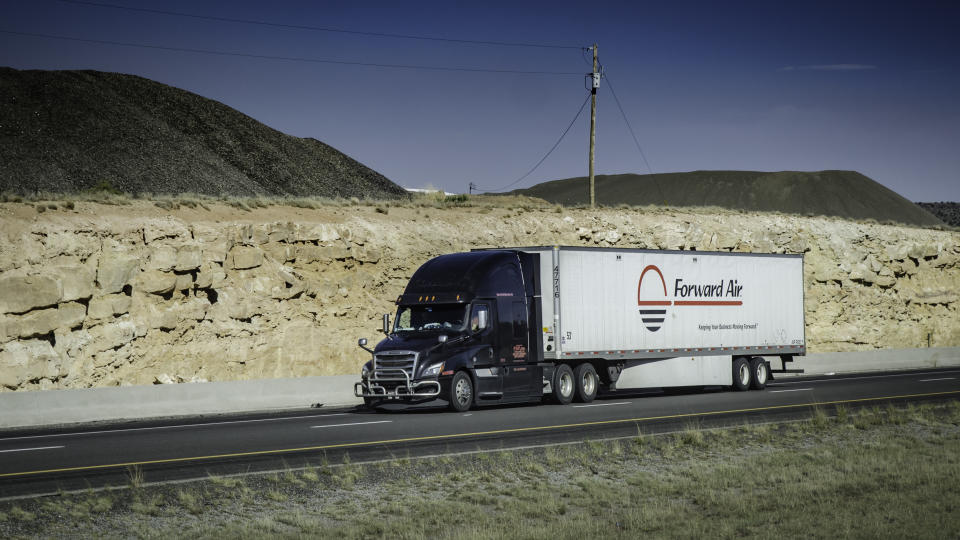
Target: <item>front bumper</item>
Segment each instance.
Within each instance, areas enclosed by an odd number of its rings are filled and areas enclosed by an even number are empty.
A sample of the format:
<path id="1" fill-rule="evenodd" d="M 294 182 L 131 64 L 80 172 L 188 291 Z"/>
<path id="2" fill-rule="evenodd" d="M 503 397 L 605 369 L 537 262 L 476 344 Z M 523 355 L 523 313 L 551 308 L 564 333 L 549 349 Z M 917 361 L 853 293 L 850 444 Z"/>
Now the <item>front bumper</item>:
<path id="1" fill-rule="evenodd" d="M 441 394 L 441 386 L 439 381 L 435 379 L 428 379 L 415 382 L 403 369 L 380 369 L 355 384 L 354 391 L 356 397 L 373 398 L 407 401 L 435 398 Z"/>

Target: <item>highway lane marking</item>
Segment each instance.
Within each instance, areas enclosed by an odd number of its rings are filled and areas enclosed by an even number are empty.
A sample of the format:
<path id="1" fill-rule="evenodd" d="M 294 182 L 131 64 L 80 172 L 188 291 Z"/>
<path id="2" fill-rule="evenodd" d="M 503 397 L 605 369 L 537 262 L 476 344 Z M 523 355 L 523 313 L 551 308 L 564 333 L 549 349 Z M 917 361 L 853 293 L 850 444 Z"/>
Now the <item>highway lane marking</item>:
<path id="1" fill-rule="evenodd" d="M 61 449 L 66 447 L 61 445 L 62 446 L 49 446 L 45 447 L 25 448 L 12 449 L 0 450 L 0 453 L 25 452 L 28 451 L 34 451 L 56 449 Z"/>
<path id="2" fill-rule="evenodd" d="M 924 379 L 917 381 L 920 382 L 932 382 L 936 381 L 953 380 L 956 378 L 954 377 L 946 377 L 944 378 Z"/>
<path id="3" fill-rule="evenodd" d="M 365 425 L 374 424 L 391 423 L 393 421 L 387 420 L 380 421 L 375 421 L 352 423 L 341 424 L 327 425 L 321 425 L 311 426 L 311 429 L 320 428 L 340 427 L 351 426 Z"/>
<path id="4" fill-rule="evenodd" d="M 777 393 L 792 392 L 807 391 L 811 391 L 815 389 L 811 388 L 800 388 L 798 389 L 776 390 L 772 390 L 768 392 L 771 393 Z"/>
<path id="5" fill-rule="evenodd" d="M 0 438 L 0 442 L 31 439 L 102 434 L 129 432 L 151 430 L 156 430 L 221 425 L 275 421 L 329 417 L 349 415 L 349 413 L 332 413 L 332 414 L 271 418 L 228 421 L 212 422 L 193 424 L 187 424 L 160 426 L 155 426 L 136 428 L 126 428 L 111 430 L 61 433 L 27 436 Z"/>
<path id="6" fill-rule="evenodd" d="M 872 379 L 879 378 L 910 377 L 920 375 L 924 375 L 924 373 L 902 373 L 900 374 L 894 374 L 867 376 L 834 378 L 826 379 L 808 379 L 801 381 L 778 381 L 767 385 L 768 387 L 789 385 L 808 384 L 813 382 L 817 383 L 828 382 L 840 382 L 854 380 Z M 935 372 L 938 373 L 960 373 L 960 371 L 952 370 L 948 371 Z M 929 375 L 934 373 L 925 373 Z"/>
<path id="7" fill-rule="evenodd" d="M 948 391 L 829 401 L 716 411 L 613 420 L 606 420 L 556 425 L 527 427 L 468 433 L 460 433 L 364 442 L 343 443 L 283 449 L 252 451 L 200 456 L 173 458 L 83 466 L 5 473 L 0 473 L 0 478 L 115 468 L 219 459 L 246 457 L 348 448 L 433 440 L 452 439 L 479 436 L 542 431 L 580 427 L 634 423 L 649 421 L 775 410 L 780 410 L 887 400 L 956 395 L 960 395 L 960 390 Z"/>
<path id="8" fill-rule="evenodd" d="M 633 402 L 617 402 L 615 403 L 602 403 L 598 404 L 578 405 L 572 407 L 574 408 L 596 407 L 611 406 L 631 404 Z"/>

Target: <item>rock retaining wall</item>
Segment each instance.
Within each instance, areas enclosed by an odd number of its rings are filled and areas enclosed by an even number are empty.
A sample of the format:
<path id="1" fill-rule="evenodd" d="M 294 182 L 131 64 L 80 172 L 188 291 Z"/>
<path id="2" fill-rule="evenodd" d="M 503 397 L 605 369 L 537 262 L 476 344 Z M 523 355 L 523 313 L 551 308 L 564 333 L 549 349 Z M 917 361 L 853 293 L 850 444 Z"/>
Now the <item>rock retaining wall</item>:
<path id="1" fill-rule="evenodd" d="M 477 247 L 553 244 L 642 248 L 804 253 L 807 344 L 810 352 L 916 347 L 960 345 L 960 233 L 782 215 L 666 210 L 536 210 L 483 208 L 380 208 L 362 206 L 308 210 L 237 213 L 232 219 L 216 221 L 199 212 L 165 214 L 125 209 L 107 219 L 96 218 L 98 205 L 88 204 L 77 212 L 52 212 L 28 217 L 11 211 L 0 218 L 0 365 L 0 388 L 19 390 L 357 373 L 366 355 L 355 346 L 357 337 L 376 338 L 381 313 L 394 311 L 393 302 L 414 270 L 430 256 Z"/>

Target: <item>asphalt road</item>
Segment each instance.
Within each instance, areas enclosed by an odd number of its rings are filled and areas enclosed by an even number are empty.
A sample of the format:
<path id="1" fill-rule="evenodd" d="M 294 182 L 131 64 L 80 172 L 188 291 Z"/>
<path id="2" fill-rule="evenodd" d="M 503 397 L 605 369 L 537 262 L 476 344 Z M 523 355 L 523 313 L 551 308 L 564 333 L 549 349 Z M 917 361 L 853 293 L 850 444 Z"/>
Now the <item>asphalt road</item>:
<path id="1" fill-rule="evenodd" d="M 200 478 L 210 475 L 272 470 L 341 461 L 347 452 L 353 462 L 404 456 L 420 456 L 634 435 L 683 429 L 693 423 L 706 427 L 769 421 L 783 421 L 809 416 L 814 406 L 830 411 L 839 404 L 851 408 L 895 402 L 960 399 L 960 369 L 942 370 L 794 379 L 773 382 L 763 391 L 736 392 L 715 390 L 666 394 L 658 390 L 622 392 L 602 397 L 590 404 L 509 406 L 482 408 L 465 413 L 449 413 L 441 406 L 424 406 L 376 412 L 354 409 L 327 410 L 316 409 L 293 412 L 76 428 L 66 431 L 7 432 L 0 434 L 0 498 L 86 488 L 130 484 L 130 470 L 141 470 L 145 483 Z"/>

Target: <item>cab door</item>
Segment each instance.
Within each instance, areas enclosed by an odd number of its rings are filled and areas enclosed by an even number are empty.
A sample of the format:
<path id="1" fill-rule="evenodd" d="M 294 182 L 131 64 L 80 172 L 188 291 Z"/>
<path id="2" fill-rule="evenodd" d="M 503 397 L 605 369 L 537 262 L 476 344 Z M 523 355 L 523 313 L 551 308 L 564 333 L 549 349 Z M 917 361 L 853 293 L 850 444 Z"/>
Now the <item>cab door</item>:
<path id="1" fill-rule="evenodd" d="M 503 368 L 497 357 L 499 350 L 495 310 L 491 310 L 489 304 L 485 302 L 478 302 L 472 307 L 468 330 L 472 333 L 477 333 L 483 342 L 491 344 L 491 348 L 482 349 L 476 356 L 473 372 L 476 379 L 476 387 L 477 396 L 481 399 L 496 399 L 501 397 L 503 392 L 502 388 Z"/>
<path id="2" fill-rule="evenodd" d="M 501 297 L 497 299 L 499 349 L 498 360 L 503 369 L 503 397 L 526 396 L 530 394 L 533 377 L 533 371 L 527 363 L 529 356 L 528 330 L 527 325 L 528 316 L 527 312 L 528 308 L 524 297 Z"/>

